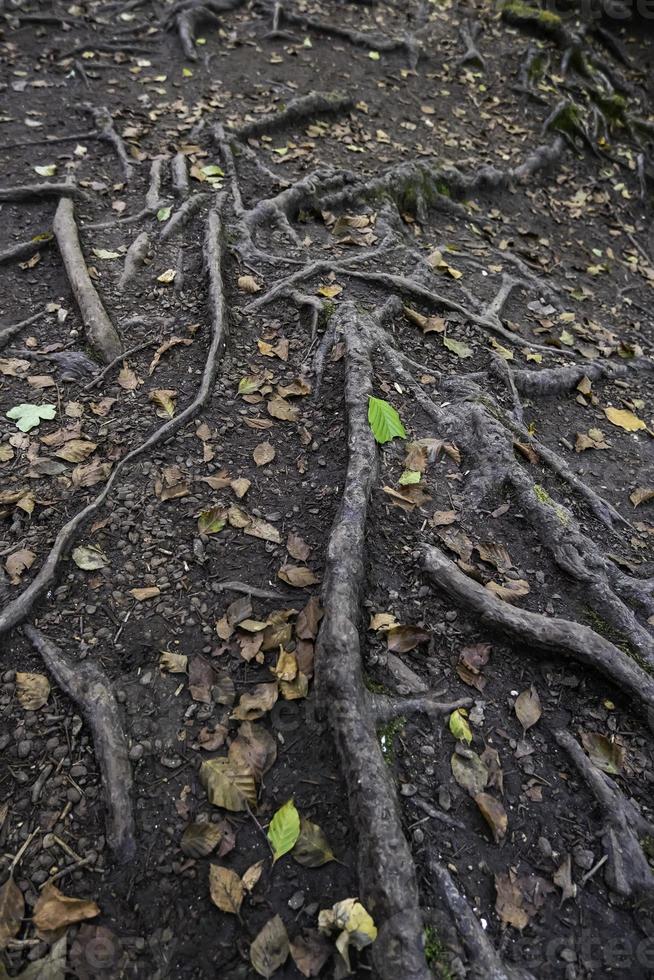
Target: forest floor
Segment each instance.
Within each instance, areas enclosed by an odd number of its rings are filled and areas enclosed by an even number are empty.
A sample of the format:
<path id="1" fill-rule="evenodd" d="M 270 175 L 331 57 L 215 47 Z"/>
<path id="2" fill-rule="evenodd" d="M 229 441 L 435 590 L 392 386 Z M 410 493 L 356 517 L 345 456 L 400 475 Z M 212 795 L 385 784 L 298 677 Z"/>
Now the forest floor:
<path id="1" fill-rule="evenodd" d="M 505 9 L 481 2 L 282 3 L 25 2 L 1 4 L 0 574 L 2 669 L 0 696 L 0 976 L 192 978 L 399 977 L 648 977 L 654 974 L 654 814 L 654 375 L 652 371 L 654 259 L 654 47 L 646 26 L 620 21 L 584 25 L 516 2 Z"/>

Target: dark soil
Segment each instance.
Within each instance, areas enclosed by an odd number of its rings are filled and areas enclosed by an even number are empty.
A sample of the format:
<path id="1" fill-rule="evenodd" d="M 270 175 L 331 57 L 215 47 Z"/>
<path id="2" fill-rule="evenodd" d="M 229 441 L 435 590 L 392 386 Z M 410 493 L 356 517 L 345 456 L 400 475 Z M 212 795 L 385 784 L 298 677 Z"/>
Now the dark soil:
<path id="1" fill-rule="evenodd" d="M 486 371 L 498 351 L 512 370 L 607 362 L 626 364 L 651 356 L 653 265 L 651 140 L 644 139 L 645 197 L 641 196 L 635 137 L 619 124 L 589 147 L 567 143 L 559 164 L 527 182 L 453 202 L 446 186 L 428 208 L 415 194 L 392 205 L 407 247 L 379 251 L 385 201 L 361 201 L 336 212 L 369 217 L 365 247 L 339 241 L 318 201 L 292 217 L 301 248 L 272 219 L 260 226 L 256 244 L 279 258 L 276 265 L 239 252 L 231 182 L 201 171 L 225 164 L 211 127 L 233 128 L 312 90 L 342 90 L 353 97 L 353 109 L 303 122 L 248 142 L 267 171 L 234 149 L 246 209 L 320 167 L 348 169 L 367 180 L 402 162 L 425 160 L 472 173 L 487 164 L 512 169 L 545 141 L 541 127 L 562 95 L 587 106 L 586 80 L 560 69 L 561 53 L 550 40 L 540 42 L 547 66 L 529 95 L 517 85 L 533 38 L 509 26 L 488 4 L 426 4 L 430 27 L 416 67 L 402 50 L 379 53 L 312 29 L 288 25 L 295 37 L 268 38 L 272 17 L 258 4 L 245 4 L 203 28 L 194 63 L 185 59 L 176 33 L 159 28 L 166 3 L 27 3 L 0 7 L 2 186 L 63 180 L 69 171 L 84 194 L 75 211 L 91 277 L 127 350 L 152 341 L 84 390 L 102 366 L 91 348 L 55 242 L 35 243 L 34 257 L 1 265 L 0 328 L 46 312 L 0 352 L 0 555 L 0 596 L 11 602 L 35 577 L 62 525 L 96 496 L 115 463 L 166 419 L 151 392 L 171 392 L 176 415 L 193 401 L 208 352 L 210 321 L 202 247 L 205 217 L 217 190 L 228 193 L 224 266 L 229 335 L 212 398 L 201 414 L 120 478 L 107 504 L 73 544 L 100 549 L 104 567 L 84 571 L 69 557 L 29 618 L 75 662 L 91 658 L 104 668 L 119 702 L 133 771 L 138 854 L 126 865 L 117 864 L 105 840 L 105 804 L 93 744 L 79 708 L 55 688 L 43 708 L 26 711 L 17 695 L 16 672 L 44 673 L 42 662 L 18 627 L 2 637 L 0 832 L 2 878 L 31 834 L 13 875 L 28 904 L 23 925 L 5 944 L 3 966 L 13 978 L 51 948 L 29 920 L 44 882 L 71 866 L 55 883 L 65 894 L 98 902 L 100 916 L 68 929 L 68 976 L 89 977 L 252 978 L 248 946 L 272 915 L 281 915 L 290 937 L 317 927 L 318 912 L 358 892 L 357 840 L 338 757 L 312 684 L 306 699 L 280 700 L 260 721 L 277 741 L 277 762 L 262 779 L 256 815 L 211 806 L 198 775 L 202 760 L 223 754 L 239 730 L 220 694 L 225 677 L 234 682 L 235 698 L 272 679 L 278 646 L 248 662 L 237 640 L 243 629 L 220 636 L 220 620 L 249 587 L 276 594 L 251 600 L 254 621 L 291 609 L 287 650 L 314 648 L 294 630 L 298 613 L 320 592 L 328 535 L 341 501 L 348 457 L 342 344 L 328 353 L 318 394 L 315 355 L 334 310 L 345 301 L 376 314 L 391 293 L 383 284 L 327 272 L 307 278 L 297 288 L 324 303 L 313 340 L 309 316 L 286 294 L 251 311 L 246 308 L 304 262 L 361 257 L 360 270 L 403 275 L 479 314 L 490 304 L 506 274 L 522 277 L 500 314 L 515 343 L 478 328 L 467 316 L 404 294 L 406 307 L 446 319 L 446 333 L 425 333 L 400 312 L 386 326 L 395 346 L 434 376 L 423 387 L 438 406 L 450 399 L 439 379 Z M 544 978 L 654 976 L 651 896 L 619 897 L 604 879 L 601 811 L 551 732 L 600 733 L 626 750 L 617 786 L 651 816 L 654 745 L 644 712 L 607 680 L 566 658 L 504 641 L 425 583 L 415 546 L 436 543 L 481 581 L 500 580 L 493 565 L 449 550 L 435 512 L 456 511 L 456 528 L 474 545 L 491 541 L 509 549 L 512 579 L 530 583 L 519 607 L 584 623 L 633 654 L 633 648 L 590 602 L 588 583 L 565 574 L 509 487 L 470 508 L 464 493 L 476 460 L 439 455 L 420 480 L 428 498 L 419 506 L 396 507 L 384 487 L 400 491 L 407 444 L 397 440 L 382 447 L 380 477 L 370 502 L 362 623 L 366 684 L 372 692 L 409 692 L 389 666 L 386 636 L 367 627 L 369 617 L 380 612 L 429 631 L 430 641 L 400 655 L 411 674 L 450 701 L 469 696 L 474 749 L 499 752 L 509 833 L 497 844 L 477 806 L 451 775 L 455 742 L 445 718 L 410 716 L 378 732 L 397 787 L 425 910 L 428 962 L 436 977 L 465 976 L 470 964 L 430 880 L 429 861 L 443 859 L 504 961 Z M 523 398 L 524 426 L 631 523 L 606 528 L 580 495 L 541 461 L 516 456 L 544 501 L 567 508 L 601 553 L 653 591 L 654 501 L 635 508 L 629 494 L 654 485 L 654 373 L 636 370 L 552 397 Z M 207 190 L 207 201 L 183 229 L 161 243 L 162 213 L 124 222 L 143 209 L 151 160 L 182 152 L 188 161 L 191 191 Z M 300 813 L 322 827 L 338 860 L 312 870 L 287 855 L 272 866 L 265 831 L 275 811 L 291 797 Z M 419 4 L 310 2 L 310 12 L 324 21 L 399 38 L 420 28 Z M 611 28 L 629 53 L 629 69 L 591 41 L 624 85 L 634 114 L 653 123 L 653 41 L 628 25 Z M 0 204 L 0 251 L 51 230 L 57 198 Z M 262 859 L 265 871 L 237 917 L 218 910 L 209 897 L 208 864 L 217 861 L 241 874 Z M 411 441 L 440 436 L 414 396 L 377 356 L 374 392 L 397 408 Z M 298 416 L 287 422 L 269 415 L 266 393 L 239 394 L 240 379 L 266 371 L 269 390 L 303 379 L 314 390 L 288 399 Z M 496 909 L 496 874 L 530 881 L 533 904 L 522 929 L 508 923 Z M 201 533 L 197 518 L 211 507 L 238 508 L 268 524 L 269 541 L 245 533 L 233 518 L 217 533 Z M 87 136 L 94 124 L 83 103 L 107 107 L 135 170 L 128 183 L 112 145 Z M 191 858 L 179 847 L 184 830 L 193 821 L 219 823 L 226 836 L 210 857 Z M 456 670 L 462 649 L 479 642 L 493 645 L 481 691 L 463 682 Z M 211 678 L 208 695 L 192 696 L 187 674 L 160 671 L 161 652 L 179 653 Z M 124 290 L 118 288 L 125 250 L 143 229 L 152 237 L 148 261 Z M 4 414 L 19 403 L 53 404 L 56 415 L 23 435 Z M 481 22 L 484 65 L 462 64 L 459 26 L 466 18 Z M 514 713 L 515 698 L 534 685 L 543 715 L 526 733 Z M 81 465 L 56 456 L 75 426 L 75 437 L 96 445 Z M 316 584 L 295 589 L 276 574 L 285 563 L 311 568 Z M 82 352 L 95 364 L 75 379 L 52 355 Z M 606 418 L 608 407 L 634 412 L 648 427 L 629 433 Z M 479 382 L 507 413 L 514 408 L 510 390 L 491 375 Z M 197 740 L 202 728 L 227 725 L 226 744 L 208 753 Z M 577 894 L 564 900 L 553 878 L 569 855 Z M 601 429 L 606 448 L 575 451 L 578 434 Z M 355 976 L 377 976 L 367 949 L 351 957 Z M 308 547 L 306 561 L 288 554 L 288 535 L 299 535 Z M 178 207 L 166 165 L 160 208 Z M 257 466 L 252 453 L 262 441 L 274 447 L 274 460 Z M 25 549 L 32 565 L 12 576 L 10 557 Z M 152 368 L 153 352 L 171 336 L 179 339 Z M 463 359 L 442 343 L 443 336 L 468 346 Z M 274 977 L 301 976 L 290 957 Z M 319 976 L 341 976 L 337 953 Z M 240 499 L 227 480 L 250 481 Z M 457 828 L 429 815 L 429 807 L 461 824 Z M 652 618 L 638 610 L 638 623 L 651 633 Z M 423 262 L 438 249 L 442 265 Z"/>

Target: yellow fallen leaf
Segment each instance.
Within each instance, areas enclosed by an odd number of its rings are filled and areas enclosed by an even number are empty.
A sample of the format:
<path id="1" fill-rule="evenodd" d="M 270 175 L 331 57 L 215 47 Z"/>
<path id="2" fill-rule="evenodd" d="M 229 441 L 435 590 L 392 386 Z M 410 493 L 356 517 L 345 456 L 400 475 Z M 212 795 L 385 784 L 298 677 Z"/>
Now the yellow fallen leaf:
<path id="1" fill-rule="evenodd" d="M 630 432 L 646 429 L 646 425 L 644 421 L 639 418 L 629 410 L 610 407 L 604 409 L 604 413 L 609 421 L 614 425 Z"/>

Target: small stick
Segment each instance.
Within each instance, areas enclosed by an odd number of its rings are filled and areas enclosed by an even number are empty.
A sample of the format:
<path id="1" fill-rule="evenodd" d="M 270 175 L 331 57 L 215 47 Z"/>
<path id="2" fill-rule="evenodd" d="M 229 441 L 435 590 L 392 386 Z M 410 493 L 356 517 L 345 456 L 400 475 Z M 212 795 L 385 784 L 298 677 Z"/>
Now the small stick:
<path id="1" fill-rule="evenodd" d="M 0 329 L 0 350 L 4 349 L 13 337 L 14 337 L 24 329 L 41 319 L 46 314 L 46 310 L 43 310 L 20 322 Z"/>

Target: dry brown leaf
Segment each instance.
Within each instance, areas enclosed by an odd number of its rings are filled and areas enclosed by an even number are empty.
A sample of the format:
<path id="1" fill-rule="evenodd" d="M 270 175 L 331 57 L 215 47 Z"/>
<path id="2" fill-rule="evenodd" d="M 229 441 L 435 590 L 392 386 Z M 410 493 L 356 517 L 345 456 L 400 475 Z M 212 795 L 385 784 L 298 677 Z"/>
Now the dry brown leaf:
<path id="1" fill-rule="evenodd" d="M 318 597 L 312 596 L 299 614 L 296 623 L 296 637 L 303 640 L 312 640 L 316 638 L 320 621 L 323 616 L 323 611 Z"/>
<path id="2" fill-rule="evenodd" d="M 133 370 L 128 365 L 124 360 L 123 365 L 116 382 L 126 391 L 133 391 L 142 383 Z"/>
<path id="3" fill-rule="evenodd" d="M 277 575 L 281 580 L 294 587 L 299 588 L 306 588 L 319 582 L 319 578 L 307 567 L 284 564 L 278 571 Z"/>
<path id="4" fill-rule="evenodd" d="M 25 710 L 32 711 L 36 711 L 45 705 L 48 701 L 50 690 L 50 683 L 45 675 L 38 673 L 32 673 L 16 672 L 16 695 L 21 705 Z"/>
<path id="5" fill-rule="evenodd" d="M 232 870 L 222 866 L 211 864 L 209 870 L 209 884 L 211 900 L 220 910 L 235 915 L 239 914 L 245 891 L 241 878 Z"/>
<path id="6" fill-rule="evenodd" d="M 229 747 L 228 757 L 237 770 L 250 770 L 258 781 L 270 770 L 277 758 L 277 744 L 275 739 L 265 727 L 245 720 L 239 727 L 238 734 Z"/>
<path id="7" fill-rule="evenodd" d="M 275 449 L 270 442 L 265 441 L 258 444 L 253 451 L 253 458 L 257 466 L 263 466 L 273 461 L 275 457 L 276 453 Z"/>
<path id="8" fill-rule="evenodd" d="M 240 275 L 237 282 L 239 290 L 251 294 L 259 292 L 262 287 L 252 275 Z"/>
<path id="9" fill-rule="evenodd" d="M 85 461 L 97 448 L 97 444 L 93 442 L 81 439 L 73 439 L 63 444 L 65 445 L 54 454 L 58 457 L 72 463 L 80 463 Z"/>
<path id="10" fill-rule="evenodd" d="M 250 894 L 260 879 L 265 863 L 263 859 L 248 867 L 242 877 L 243 888 Z"/>
<path id="11" fill-rule="evenodd" d="M 137 601 L 142 602 L 157 597 L 161 594 L 159 588 L 155 586 L 148 586 L 150 587 L 134 588 L 128 591 Z"/>
<path id="12" fill-rule="evenodd" d="M 635 508 L 654 499 L 654 488 L 638 487 L 631 493 L 629 498 Z"/>
<path id="13" fill-rule="evenodd" d="M 531 687 L 522 692 L 516 699 L 514 709 L 517 717 L 525 732 L 538 722 L 542 714 L 542 709 L 539 697 L 535 687 L 532 684 Z"/>
<path id="14" fill-rule="evenodd" d="M 181 840 L 181 849 L 185 855 L 197 859 L 208 856 L 220 842 L 223 836 L 221 829 L 217 824 L 209 822 L 194 822 L 187 826 Z"/>
<path id="15" fill-rule="evenodd" d="M 19 932 L 25 911 L 25 905 L 23 894 L 14 881 L 11 875 L 0 888 L 0 950 L 4 950 L 9 940 L 13 939 Z"/>
<path id="16" fill-rule="evenodd" d="M 405 306 L 404 312 L 408 319 L 420 328 L 424 333 L 435 332 L 441 333 L 445 331 L 446 327 L 446 322 L 444 318 L 436 316 L 425 316 L 414 310 Z"/>
<path id="17" fill-rule="evenodd" d="M 508 820 L 506 812 L 502 803 L 494 797 L 485 792 L 480 792 L 474 798 L 475 802 L 486 821 L 491 829 L 495 842 L 498 843 L 505 837 L 508 829 Z"/>
<path id="18" fill-rule="evenodd" d="M 256 972 L 261 976 L 269 978 L 284 964 L 289 954 L 289 941 L 285 926 L 280 916 L 276 915 L 269 920 L 253 941 L 250 948 L 250 960 Z"/>
<path id="19" fill-rule="evenodd" d="M 64 895 L 54 884 L 47 882 L 40 893 L 33 910 L 33 924 L 40 936 L 46 936 L 58 930 L 99 915 L 101 910 L 96 903 L 90 900 L 74 898 Z"/>
<path id="20" fill-rule="evenodd" d="M 251 486 L 251 481 L 245 478 L 238 478 L 230 481 L 230 487 L 239 500 L 243 498 Z"/>
<path id="21" fill-rule="evenodd" d="M 287 550 L 290 556 L 298 561 L 306 562 L 311 553 L 311 548 L 296 532 L 289 532 L 287 540 Z"/>
<path id="22" fill-rule="evenodd" d="M 251 692 L 242 694 L 238 704 L 230 716 L 233 720 L 252 721 L 261 717 L 273 707 L 278 698 L 278 686 L 276 682 L 259 684 L 254 687 Z"/>
<path id="23" fill-rule="evenodd" d="M 488 582 L 485 587 L 506 602 L 511 602 L 528 594 L 530 590 L 529 584 L 526 580 L 518 579 L 511 579 L 501 584 L 492 581 Z"/>
<path id="24" fill-rule="evenodd" d="M 270 415 L 278 419 L 285 421 L 296 422 L 299 417 L 299 410 L 276 393 L 267 404 L 267 409 Z"/>
<path id="25" fill-rule="evenodd" d="M 510 873 L 495 874 L 496 898 L 495 908 L 500 918 L 506 925 L 510 925 L 519 930 L 525 929 L 529 922 L 529 916 L 524 907 L 524 899 L 521 891 Z"/>
<path id="26" fill-rule="evenodd" d="M 178 345 L 188 345 L 192 344 L 192 339 L 186 338 L 181 338 L 176 336 L 172 336 L 162 343 L 156 350 L 148 369 L 148 375 L 151 376 L 160 362 L 161 358 L 165 352 Z"/>
<path id="27" fill-rule="evenodd" d="M 387 633 L 387 642 L 389 650 L 396 653 L 403 653 L 408 652 L 414 649 L 419 645 L 429 641 L 431 637 L 431 633 L 423 628 L 409 625 L 398 625 L 390 628 Z"/>
<path id="28" fill-rule="evenodd" d="M 89 463 L 76 466 L 71 473 L 71 478 L 74 485 L 80 487 L 90 487 L 107 480 L 113 465 L 109 462 L 102 462 L 99 460 L 95 460 Z"/>
<path id="29" fill-rule="evenodd" d="M 332 953 L 332 947 L 328 940 L 317 932 L 306 930 L 290 943 L 290 950 L 291 956 L 297 968 L 303 976 L 309 978 L 318 977 L 322 969 Z"/>
<path id="30" fill-rule="evenodd" d="M 20 584 L 21 577 L 24 572 L 31 567 L 36 559 L 36 554 L 28 549 L 21 549 L 8 556 L 5 562 L 5 569 L 10 579 L 11 585 L 16 585 Z"/>

